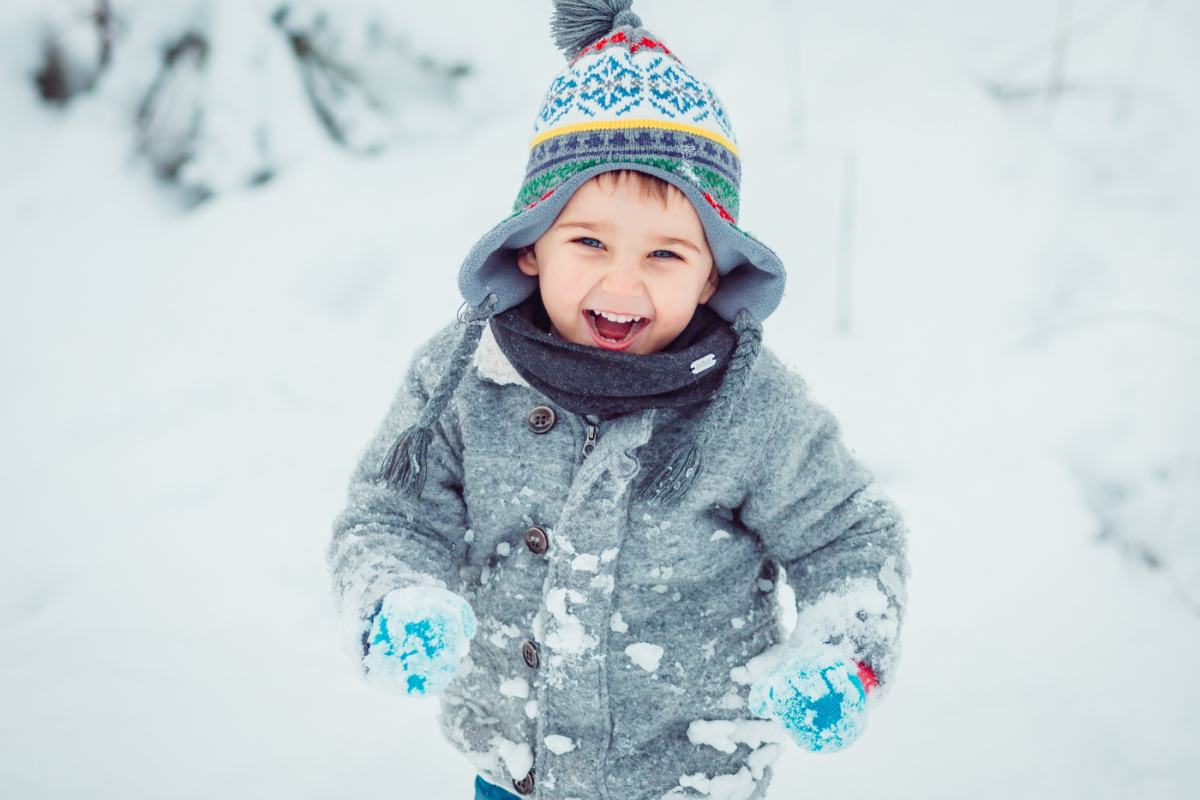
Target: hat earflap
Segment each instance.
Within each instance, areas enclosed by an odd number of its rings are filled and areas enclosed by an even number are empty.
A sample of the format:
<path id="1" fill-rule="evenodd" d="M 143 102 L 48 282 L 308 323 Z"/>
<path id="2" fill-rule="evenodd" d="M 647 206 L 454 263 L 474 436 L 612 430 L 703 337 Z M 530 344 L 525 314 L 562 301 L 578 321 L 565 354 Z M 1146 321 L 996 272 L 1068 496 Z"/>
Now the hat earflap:
<path id="1" fill-rule="evenodd" d="M 417 422 L 399 436 L 386 454 L 376 476 L 376 481 L 384 481 L 391 486 L 419 497 L 423 490 L 426 474 L 427 450 L 433 436 L 432 428 L 445 409 L 460 381 L 466 366 L 478 344 L 484 327 L 493 314 L 497 299 L 496 294 L 489 294 L 480 305 L 459 314 L 459 320 L 465 327 L 443 375 L 425 405 Z"/>
<path id="2" fill-rule="evenodd" d="M 647 474 L 636 489 L 635 499 L 663 505 L 677 505 L 687 493 L 703 468 L 702 450 L 719 430 L 729 422 L 735 404 L 742 396 L 749 381 L 751 369 L 760 351 L 762 332 L 761 325 L 746 308 L 740 308 L 731 325 L 738 341 L 720 387 L 709 404 L 698 431 L 688 442 L 679 446 L 659 470 Z"/>

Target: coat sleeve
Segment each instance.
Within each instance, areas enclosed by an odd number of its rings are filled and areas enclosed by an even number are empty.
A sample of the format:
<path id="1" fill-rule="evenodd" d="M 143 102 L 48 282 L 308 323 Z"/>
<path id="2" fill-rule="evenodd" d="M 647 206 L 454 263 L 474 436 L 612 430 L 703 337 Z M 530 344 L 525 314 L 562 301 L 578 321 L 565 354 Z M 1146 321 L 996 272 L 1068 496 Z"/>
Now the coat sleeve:
<path id="1" fill-rule="evenodd" d="M 797 624 L 784 647 L 784 654 L 809 651 L 829 644 L 875 671 L 877 696 L 882 697 L 891 685 L 899 655 L 899 637 L 905 611 L 909 567 L 906 554 L 907 531 L 898 507 L 882 492 L 874 475 L 853 455 L 842 440 L 838 421 L 827 408 L 809 398 L 803 378 L 784 367 L 777 411 L 760 450 L 764 457 L 740 512 L 742 522 L 760 538 L 768 555 L 786 570 L 786 580 L 796 594 Z"/>
<path id="2" fill-rule="evenodd" d="M 426 456 L 428 475 L 419 499 L 375 479 L 381 463 L 395 438 L 417 418 L 438 378 L 446 357 L 456 342 L 459 331 L 451 324 L 419 347 L 385 416 L 358 461 L 351 476 L 346 504 L 334 521 L 325 556 L 332 583 L 333 598 L 342 618 L 343 648 L 354 657 L 362 656 L 361 641 L 383 596 L 393 589 L 424 585 L 456 590 L 465 552 L 466 509 L 462 494 L 461 448 L 451 406 L 437 422 Z"/>

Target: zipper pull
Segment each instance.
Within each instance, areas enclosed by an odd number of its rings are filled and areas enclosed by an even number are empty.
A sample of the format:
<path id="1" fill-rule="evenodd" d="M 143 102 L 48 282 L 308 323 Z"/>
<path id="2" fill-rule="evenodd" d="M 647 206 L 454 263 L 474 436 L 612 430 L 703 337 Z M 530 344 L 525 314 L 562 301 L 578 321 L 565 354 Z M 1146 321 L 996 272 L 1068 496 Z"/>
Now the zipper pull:
<path id="1" fill-rule="evenodd" d="M 586 459 L 592 452 L 595 448 L 597 439 L 598 424 L 599 418 L 593 415 L 586 415 L 586 437 L 582 452 L 583 458 Z"/>

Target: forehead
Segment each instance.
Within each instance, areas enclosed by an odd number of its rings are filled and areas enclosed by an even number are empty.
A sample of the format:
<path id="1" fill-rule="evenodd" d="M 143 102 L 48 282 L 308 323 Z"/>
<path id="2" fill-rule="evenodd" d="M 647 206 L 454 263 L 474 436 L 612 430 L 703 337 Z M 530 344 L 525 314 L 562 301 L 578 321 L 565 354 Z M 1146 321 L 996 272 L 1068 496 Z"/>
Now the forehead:
<path id="1" fill-rule="evenodd" d="M 657 228 L 665 226 L 679 232 L 697 233 L 703 229 L 700 218 L 690 201 L 679 190 L 668 190 L 665 201 L 653 187 L 636 178 L 613 176 L 602 184 L 595 180 L 588 180 L 576 190 L 561 211 L 556 222 L 579 221 L 633 228 Z"/>

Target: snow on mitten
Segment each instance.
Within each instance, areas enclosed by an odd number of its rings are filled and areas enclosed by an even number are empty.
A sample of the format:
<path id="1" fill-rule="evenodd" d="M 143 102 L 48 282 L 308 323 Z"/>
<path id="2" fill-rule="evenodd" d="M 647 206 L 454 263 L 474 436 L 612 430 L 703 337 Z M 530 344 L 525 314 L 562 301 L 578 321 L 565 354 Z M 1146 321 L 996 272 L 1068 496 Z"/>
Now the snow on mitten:
<path id="1" fill-rule="evenodd" d="M 810 751 L 836 752 L 848 745 L 860 734 L 866 723 L 867 692 L 876 685 L 875 675 L 870 667 L 834 651 L 824 650 L 816 654 L 807 654 L 787 660 L 777 665 L 751 685 L 748 701 L 750 711 L 758 717 L 778 719 L 797 742 Z"/>
<path id="2" fill-rule="evenodd" d="M 470 641 L 476 633 L 476 618 L 468 602 L 458 594 L 439 587 L 412 586 L 390 591 L 385 595 L 364 640 L 363 664 L 371 685 L 386 691 L 414 696 L 432 695 L 442 691 L 449 683 L 469 650 Z"/>

